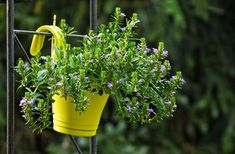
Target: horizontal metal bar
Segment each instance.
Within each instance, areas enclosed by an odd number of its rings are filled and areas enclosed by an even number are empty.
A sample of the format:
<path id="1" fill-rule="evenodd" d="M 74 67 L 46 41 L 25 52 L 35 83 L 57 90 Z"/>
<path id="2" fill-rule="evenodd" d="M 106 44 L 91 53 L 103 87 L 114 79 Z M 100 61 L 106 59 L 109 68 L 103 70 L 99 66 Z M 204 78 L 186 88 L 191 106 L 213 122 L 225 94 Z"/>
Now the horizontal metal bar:
<path id="1" fill-rule="evenodd" d="M 14 33 L 21 34 L 26 34 L 41 35 L 52 36 L 52 34 L 48 32 L 39 32 L 27 30 L 19 30 L 15 29 L 14 32 Z M 83 35 L 73 34 L 69 34 L 66 36 L 70 37 L 83 38 L 87 36 L 88 35 Z"/>
<path id="2" fill-rule="evenodd" d="M 15 3 L 26 2 L 32 2 L 34 0 L 14 0 Z M 0 3 L 6 3 L 6 0 L 0 0 Z"/>

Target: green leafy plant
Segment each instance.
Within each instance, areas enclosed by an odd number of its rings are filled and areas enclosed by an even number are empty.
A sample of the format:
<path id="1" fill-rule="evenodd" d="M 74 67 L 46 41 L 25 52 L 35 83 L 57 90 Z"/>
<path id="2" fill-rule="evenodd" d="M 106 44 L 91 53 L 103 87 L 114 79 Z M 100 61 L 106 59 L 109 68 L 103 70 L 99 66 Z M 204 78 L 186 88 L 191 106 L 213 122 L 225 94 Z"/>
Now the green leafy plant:
<path id="1" fill-rule="evenodd" d="M 56 53 L 56 60 L 48 56 L 42 56 L 38 55 L 30 60 L 30 64 L 20 59 L 16 70 L 22 78 L 21 83 L 21 87 L 25 87 L 26 91 L 24 96 L 20 103 L 24 117 L 29 125 L 33 130 L 41 132 L 45 128 L 50 128 L 51 124 L 51 108 L 53 101 L 52 96 L 59 93 L 65 97 L 72 96 L 76 111 L 81 113 L 85 111 L 88 103 L 87 93 L 90 92 L 97 94 L 107 93 L 116 99 L 117 113 L 122 117 L 134 123 L 142 123 L 158 122 L 172 115 L 176 107 L 175 96 L 176 92 L 182 85 L 185 81 L 182 78 L 181 72 L 172 73 L 169 60 L 167 60 L 168 52 L 164 47 L 164 43 L 160 42 L 157 48 L 148 48 L 146 42 L 145 38 L 137 38 L 134 29 L 139 21 L 136 14 L 133 14 L 131 18 L 125 20 L 125 14 L 121 12 L 120 8 L 117 8 L 114 14 L 113 20 L 106 25 L 101 25 L 97 34 L 92 31 L 81 41 L 79 46 L 66 45 L 65 50 L 55 47 Z M 66 30 L 72 31 L 72 28 L 67 27 L 63 21 L 62 31 L 66 34 Z"/>

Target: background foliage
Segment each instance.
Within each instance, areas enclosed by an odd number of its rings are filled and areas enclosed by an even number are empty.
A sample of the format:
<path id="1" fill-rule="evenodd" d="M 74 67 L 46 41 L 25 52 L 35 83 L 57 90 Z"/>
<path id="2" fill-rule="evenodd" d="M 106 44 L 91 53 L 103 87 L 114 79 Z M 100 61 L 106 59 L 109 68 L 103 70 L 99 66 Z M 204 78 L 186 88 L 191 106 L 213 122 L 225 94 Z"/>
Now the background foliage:
<path id="1" fill-rule="evenodd" d="M 99 23 L 107 23 L 111 14 L 116 6 L 120 6 L 128 16 L 134 12 L 138 13 L 140 18 L 139 29 L 140 34 L 148 39 L 149 45 L 157 45 L 158 41 L 164 41 L 169 51 L 170 58 L 173 62 L 174 69 L 183 71 L 187 84 L 178 96 L 178 108 L 173 117 L 161 123 L 147 126 L 131 125 L 119 119 L 114 114 L 114 107 L 110 102 L 106 107 L 98 133 L 98 153 L 105 154 L 177 154 L 185 153 L 216 154 L 226 154 L 235 153 L 235 99 L 234 90 L 235 64 L 234 45 L 235 41 L 234 32 L 234 24 L 235 16 L 234 11 L 235 1 L 231 0 L 224 1 L 214 0 L 190 0 L 186 1 L 182 0 L 147 0 L 143 1 L 137 0 L 98 0 L 98 13 Z M 71 0 L 67 1 L 61 0 L 54 1 L 36 0 L 30 3 L 17 3 L 15 6 L 15 28 L 34 30 L 41 25 L 47 24 L 51 24 L 53 14 L 57 14 L 60 19 L 65 18 L 69 24 L 74 26 L 78 31 L 79 34 L 87 34 L 89 27 L 89 3 L 85 0 Z M 49 130 L 40 135 L 32 134 L 32 130 L 26 128 L 19 113 L 18 101 L 22 95 L 19 91 L 16 94 L 16 149 L 17 153 L 39 153 L 55 153 L 68 154 L 74 152 L 73 146 L 67 137 Z M 5 75 L 6 70 L 5 47 L 5 5 L 0 3 L 0 45 L 1 49 L 0 60 L 0 74 L 2 74 L 0 80 L 0 153 L 5 153 L 6 148 L 5 133 L 5 110 L 6 106 L 5 101 Z M 30 43 L 32 36 L 25 35 L 19 37 L 26 48 L 29 49 Z M 86 138 L 79 138 L 78 141 L 85 151 L 88 143 Z M 21 57 L 20 51 L 16 46 L 16 58 Z"/>

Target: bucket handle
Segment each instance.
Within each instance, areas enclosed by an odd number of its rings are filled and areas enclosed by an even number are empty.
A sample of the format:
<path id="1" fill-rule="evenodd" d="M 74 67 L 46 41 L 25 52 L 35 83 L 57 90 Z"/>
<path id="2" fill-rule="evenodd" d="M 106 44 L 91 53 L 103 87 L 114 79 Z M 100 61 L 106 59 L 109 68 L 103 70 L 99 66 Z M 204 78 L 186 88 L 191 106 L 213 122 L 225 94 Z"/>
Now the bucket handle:
<path id="1" fill-rule="evenodd" d="M 60 28 L 54 25 L 44 25 L 40 27 L 35 31 L 38 32 L 50 32 L 53 36 L 51 54 L 52 57 L 55 57 L 55 50 L 53 46 L 55 45 L 59 48 L 62 48 L 62 50 L 65 46 L 65 39 L 63 34 Z M 34 35 L 32 41 L 30 49 L 30 53 L 32 56 L 36 56 L 41 50 L 42 49 L 45 37 L 45 35 Z"/>

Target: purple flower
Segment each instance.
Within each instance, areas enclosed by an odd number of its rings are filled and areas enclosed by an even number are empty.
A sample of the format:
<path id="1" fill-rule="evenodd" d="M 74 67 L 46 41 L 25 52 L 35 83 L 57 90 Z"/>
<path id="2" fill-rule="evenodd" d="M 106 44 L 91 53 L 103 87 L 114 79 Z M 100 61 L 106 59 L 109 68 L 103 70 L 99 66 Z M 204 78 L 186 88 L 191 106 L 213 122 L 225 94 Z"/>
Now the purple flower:
<path id="1" fill-rule="evenodd" d="M 148 100 L 151 98 L 148 96 L 144 96 L 145 99 Z"/>
<path id="2" fill-rule="evenodd" d="M 159 49 L 153 48 L 152 52 L 155 54 L 156 54 L 160 51 L 157 50 Z"/>
<path id="3" fill-rule="evenodd" d="M 47 70 L 45 69 L 42 70 L 38 72 L 38 77 L 40 78 L 44 76 L 46 74 Z"/>
<path id="4" fill-rule="evenodd" d="M 154 113 L 154 110 L 151 108 L 149 108 L 148 111 L 150 113 Z"/>
<path id="5" fill-rule="evenodd" d="M 30 68 L 30 66 L 28 62 L 27 61 L 24 65 L 25 70 L 28 71 Z"/>
<path id="6" fill-rule="evenodd" d="M 171 105 L 171 101 L 166 101 L 165 104 L 167 105 Z"/>
<path id="7" fill-rule="evenodd" d="M 168 57 L 168 51 L 166 50 L 164 51 L 163 52 L 163 56 L 164 58 Z"/>
<path id="8" fill-rule="evenodd" d="M 54 68 L 57 64 L 57 62 L 53 61 L 51 63 L 52 68 L 53 66 Z"/>
<path id="9" fill-rule="evenodd" d="M 146 53 L 150 53 L 151 51 L 151 49 L 147 48 L 145 50 Z"/>
<path id="10" fill-rule="evenodd" d="M 176 103 L 175 105 L 174 103 L 173 108 L 176 109 L 177 107 Z"/>
<path id="11" fill-rule="evenodd" d="M 43 74 L 44 74 L 48 71 L 45 69 L 44 69 L 40 72 Z"/>
<path id="12" fill-rule="evenodd" d="M 165 65 L 161 65 L 161 72 L 164 72 L 166 69 Z"/>
<path id="13" fill-rule="evenodd" d="M 123 79 L 119 79 L 117 82 L 119 84 L 121 84 L 125 81 Z"/>
<path id="14" fill-rule="evenodd" d="M 181 84 L 185 84 L 186 82 L 182 77 L 181 82 Z"/>
<path id="15" fill-rule="evenodd" d="M 113 84 L 112 83 L 108 83 L 107 86 L 109 88 L 113 87 Z"/>
<path id="16" fill-rule="evenodd" d="M 27 102 L 27 101 L 24 97 L 20 102 L 19 106 L 24 106 Z"/>
<path id="17" fill-rule="evenodd" d="M 93 64 L 95 60 L 93 58 L 92 60 L 91 58 L 90 63 Z"/>
<path id="18" fill-rule="evenodd" d="M 127 111 L 130 112 L 132 111 L 132 109 L 128 104 L 127 109 Z"/>
<path id="19" fill-rule="evenodd" d="M 78 80 L 78 75 L 75 75 L 72 77 L 76 80 Z"/>
<path id="20" fill-rule="evenodd" d="M 121 13 L 120 16 L 121 17 L 123 18 L 127 16 L 123 13 Z"/>
<path id="21" fill-rule="evenodd" d="M 137 44 L 137 50 L 141 50 L 141 44 Z"/>
<path id="22" fill-rule="evenodd" d="M 31 99 L 29 102 L 28 100 L 29 104 L 35 104 L 33 103 L 37 100 L 35 98 Z"/>

